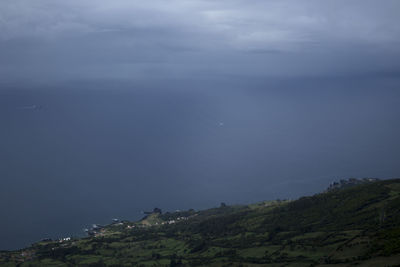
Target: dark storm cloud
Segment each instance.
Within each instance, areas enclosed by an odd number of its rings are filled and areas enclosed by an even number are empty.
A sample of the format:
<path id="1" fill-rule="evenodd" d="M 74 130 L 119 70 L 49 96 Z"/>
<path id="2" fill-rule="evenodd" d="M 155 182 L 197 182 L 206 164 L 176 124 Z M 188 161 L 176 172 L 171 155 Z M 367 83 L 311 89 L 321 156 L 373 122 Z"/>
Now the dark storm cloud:
<path id="1" fill-rule="evenodd" d="M 25 0 L 5 0 L 0 2 L 0 73 L 3 77 L 36 79 L 79 78 L 83 76 L 89 78 L 147 78 L 152 75 L 172 77 L 183 77 L 205 73 L 237 75 L 276 76 L 322 75 L 338 72 L 345 73 L 379 71 L 392 71 L 398 69 L 400 35 L 399 2 L 395 0 L 380 1 L 372 0 L 334 1 L 257 1 L 230 0 L 214 1 L 200 0 L 184 1 L 180 0 L 166 1 L 104 1 L 84 0 L 61 1 L 39 0 L 34 2 Z"/>

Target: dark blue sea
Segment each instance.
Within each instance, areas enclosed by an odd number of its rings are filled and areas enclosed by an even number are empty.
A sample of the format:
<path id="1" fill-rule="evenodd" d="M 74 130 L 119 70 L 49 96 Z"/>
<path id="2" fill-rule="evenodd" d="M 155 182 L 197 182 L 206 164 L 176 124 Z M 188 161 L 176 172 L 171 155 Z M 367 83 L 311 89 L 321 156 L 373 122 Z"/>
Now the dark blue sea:
<path id="1" fill-rule="evenodd" d="M 41 239 L 84 235 L 83 229 L 94 223 L 107 224 L 114 218 L 136 220 L 144 216 L 141 212 L 158 207 L 165 211 L 212 208 L 223 202 L 229 204 L 248 203 L 279 198 L 293 198 L 322 191 L 333 180 L 352 177 L 375 177 L 388 178 L 400 176 L 400 91 L 390 81 L 366 82 L 344 80 L 334 83 L 327 81 L 259 81 L 243 84 L 233 81 L 228 82 L 208 81 L 160 81 L 145 83 L 105 81 L 87 82 L 69 82 L 53 84 L 2 84 L 0 90 L 0 250 L 21 248 Z"/>

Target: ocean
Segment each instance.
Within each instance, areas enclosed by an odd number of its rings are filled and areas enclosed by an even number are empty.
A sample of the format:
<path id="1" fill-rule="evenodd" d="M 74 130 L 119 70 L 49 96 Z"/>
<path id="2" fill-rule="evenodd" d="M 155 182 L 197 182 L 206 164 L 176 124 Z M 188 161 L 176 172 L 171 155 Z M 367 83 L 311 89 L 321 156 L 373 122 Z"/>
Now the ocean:
<path id="1" fill-rule="evenodd" d="M 232 82 L 204 82 L 160 81 L 149 84 L 124 82 L 99 81 L 33 85 L 3 85 L 0 89 L 0 208 L 2 215 L 0 221 L 0 250 L 21 248 L 41 239 L 84 235 L 83 229 L 94 223 L 107 224 L 114 218 L 136 220 L 143 216 L 142 212 L 158 207 L 165 211 L 216 207 L 222 202 L 229 204 L 247 203 L 278 198 L 293 198 L 322 191 L 333 180 L 352 177 L 399 177 L 400 147 L 399 137 L 400 92 L 388 82 L 375 84 L 344 81 L 340 83 L 292 81 L 258 82 L 243 84 Z"/>

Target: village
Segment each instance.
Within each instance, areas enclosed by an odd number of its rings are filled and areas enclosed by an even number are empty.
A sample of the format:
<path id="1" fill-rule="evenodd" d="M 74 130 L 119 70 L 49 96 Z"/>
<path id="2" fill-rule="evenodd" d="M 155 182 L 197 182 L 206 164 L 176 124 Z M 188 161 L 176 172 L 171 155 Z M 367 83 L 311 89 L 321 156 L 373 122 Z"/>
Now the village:
<path id="1" fill-rule="evenodd" d="M 99 237 L 106 236 L 110 227 L 114 228 L 117 227 L 121 227 L 121 230 L 130 230 L 138 228 L 144 228 L 161 226 L 174 224 L 179 223 L 186 221 L 191 217 L 197 216 L 196 215 L 186 216 L 188 217 L 182 216 L 176 217 L 172 219 L 164 220 L 160 218 L 161 213 L 162 215 L 162 210 L 158 208 L 154 208 L 152 212 L 142 212 L 147 215 L 138 222 L 133 222 L 117 219 L 118 218 L 113 219 L 111 224 L 105 226 L 98 224 L 93 224 L 91 228 L 84 230 L 88 236 Z M 70 241 L 72 239 L 69 237 L 60 239 L 60 242 Z"/>

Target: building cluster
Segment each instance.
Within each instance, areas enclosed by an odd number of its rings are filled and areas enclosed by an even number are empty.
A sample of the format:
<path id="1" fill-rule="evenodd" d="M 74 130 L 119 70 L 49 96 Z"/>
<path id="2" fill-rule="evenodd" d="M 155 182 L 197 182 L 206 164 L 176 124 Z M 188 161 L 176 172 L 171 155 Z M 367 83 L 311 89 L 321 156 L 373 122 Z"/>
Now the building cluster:
<path id="1" fill-rule="evenodd" d="M 123 222 L 118 219 L 112 219 L 111 227 L 112 226 L 122 226 L 126 225 L 125 229 L 129 230 L 137 228 L 142 228 L 154 226 L 165 225 L 169 225 L 188 220 L 189 218 L 195 216 L 193 215 L 189 217 L 187 217 L 181 216 L 176 218 L 161 222 L 156 222 L 152 224 L 128 224 L 128 222 Z M 104 226 L 97 224 L 93 224 L 91 228 L 85 229 L 84 230 L 87 234 L 88 236 L 92 236 L 96 237 L 100 236 L 104 236 L 106 232 L 106 230 Z M 161 209 L 156 208 L 149 214 L 155 214 L 153 213 L 161 214 Z"/>
<path id="2" fill-rule="evenodd" d="M 342 179 L 338 181 L 332 182 L 328 188 L 327 188 L 326 192 L 328 192 L 339 189 L 356 185 L 374 182 L 379 181 L 379 179 L 377 178 L 364 178 L 360 179 L 354 178 L 350 178 L 348 179 Z"/>
<path id="3" fill-rule="evenodd" d="M 59 243 L 70 241 L 71 241 L 71 237 L 67 237 L 59 239 Z"/>
<path id="4" fill-rule="evenodd" d="M 93 224 L 91 228 L 83 230 L 89 235 L 87 236 L 96 236 L 94 237 L 104 235 L 105 230 L 103 225 Z"/>
<path id="5" fill-rule="evenodd" d="M 161 223 L 162 225 L 169 224 L 173 224 L 183 221 L 188 220 L 188 217 L 178 217 L 178 218 L 166 221 Z"/>

